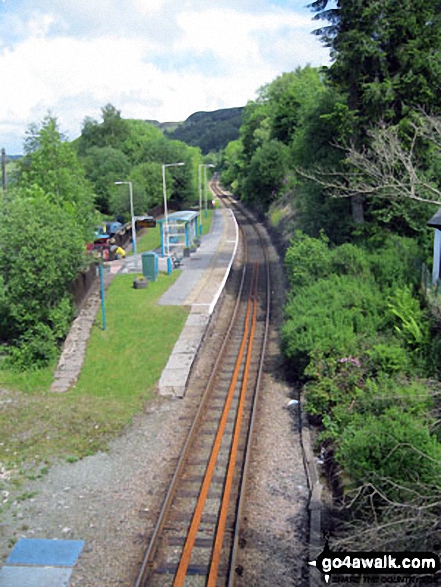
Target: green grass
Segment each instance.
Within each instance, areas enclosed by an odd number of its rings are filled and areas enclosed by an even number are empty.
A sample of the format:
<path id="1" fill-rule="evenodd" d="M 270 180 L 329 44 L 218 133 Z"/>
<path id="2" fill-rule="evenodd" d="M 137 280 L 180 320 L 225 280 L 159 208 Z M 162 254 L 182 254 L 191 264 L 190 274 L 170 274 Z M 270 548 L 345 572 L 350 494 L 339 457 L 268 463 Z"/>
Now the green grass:
<path id="1" fill-rule="evenodd" d="M 188 310 L 182 307 L 168 307 L 155 305 L 158 299 L 176 279 L 180 272 L 176 271 L 170 276 L 161 274 L 158 282 L 152 283 L 145 289 L 132 289 L 132 275 L 116 275 L 106 295 L 107 330 L 102 332 L 100 312 L 93 327 L 80 379 L 72 391 L 59 394 L 48 391 L 52 378 L 53 368 L 19 374 L 0 369 L 0 427 L 4 441 L 0 442 L 0 463 L 9 473 L 0 485 L 11 491 L 11 498 L 25 479 L 39 478 L 47 472 L 47 467 L 57 458 L 70 462 L 105 449 L 109 440 L 121 433 L 148 398 L 153 397 L 156 384 L 187 318 Z"/>
<path id="2" fill-rule="evenodd" d="M 136 245 L 137 253 L 140 253 L 154 250 L 160 247 L 160 228 L 159 222 L 155 228 L 146 229 L 146 231 L 137 241 Z M 127 254 L 131 255 L 134 253 L 131 251 Z"/>
<path id="3" fill-rule="evenodd" d="M 208 208 L 207 212 L 207 216 L 205 216 L 205 210 L 202 211 L 201 216 L 202 224 L 203 228 L 202 235 L 206 235 L 210 231 L 213 219 L 213 210 Z"/>

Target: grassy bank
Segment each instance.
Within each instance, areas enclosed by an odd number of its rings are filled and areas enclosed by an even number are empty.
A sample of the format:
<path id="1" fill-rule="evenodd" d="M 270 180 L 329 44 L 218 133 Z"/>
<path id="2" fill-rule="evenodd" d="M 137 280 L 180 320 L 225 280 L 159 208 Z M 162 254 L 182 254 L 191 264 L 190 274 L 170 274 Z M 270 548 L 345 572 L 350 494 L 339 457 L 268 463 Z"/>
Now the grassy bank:
<path id="1" fill-rule="evenodd" d="M 27 478 L 42 476 L 56 457 L 71 461 L 104 449 L 109 439 L 118 435 L 140 409 L 145 401 L 153 396 L 156 383 L 186 320 L 187 310 L 181 307 L 166 307 L 155 305 L 158 299 L 178 277 L 178 271 L 171 276 L 161 275 L 157 283 L 151 283 L 146 289 L 136 290 L 131 287 L 133 275 L 117 275 L 106 294 L 107 330 L 102 332 L 100 314 L 93 328 L 81 376 L 75 388 L 66 394 L 55 394 L 48 391 L 52 379 L 53 367 L 38 371 L 19 374 L 0 369 L 0 425 L 5 442 L 0 442 L 0 489 L 9 489 Z"/>

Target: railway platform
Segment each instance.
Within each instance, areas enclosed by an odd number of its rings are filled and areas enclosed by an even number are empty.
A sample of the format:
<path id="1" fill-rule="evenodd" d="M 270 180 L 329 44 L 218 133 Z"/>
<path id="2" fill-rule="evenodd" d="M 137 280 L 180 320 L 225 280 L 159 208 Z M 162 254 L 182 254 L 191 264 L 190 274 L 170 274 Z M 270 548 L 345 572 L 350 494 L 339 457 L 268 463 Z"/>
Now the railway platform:
<path id="1" fill-rule="evenodd" d="M 190 313 L 160 379 L 158 387 L 159 394 L 180 398 L 184 396 L 187 382 L 192 366 L 202 341 L 213 311 L 226 283 L 238 245 L 238 227 L 234 216 L 229 209 L 222 208 L 214 210 L 212 227 L 210 233 L 202 238 L 201 245 L 193 255 L 185 259 L 181 265 L 182 274 L 158 302 L 163 305 L 181 305 L 190 307 Z"/>

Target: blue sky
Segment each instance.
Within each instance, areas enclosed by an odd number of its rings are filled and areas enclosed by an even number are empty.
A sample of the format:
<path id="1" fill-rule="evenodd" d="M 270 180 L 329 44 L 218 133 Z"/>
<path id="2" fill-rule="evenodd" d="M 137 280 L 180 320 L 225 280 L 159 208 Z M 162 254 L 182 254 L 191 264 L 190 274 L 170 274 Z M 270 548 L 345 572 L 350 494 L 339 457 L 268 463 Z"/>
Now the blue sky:
<path id="1" fill-rule="evenodd" d="M 21 153 L 24 133 L 30 123 L 40 121 L 48 111 L 58 118 L 61 130 L 71 139 L 79 135 L 84 117 L 90 116 L 99 120 L 101 107 L 110 102 L 121 111 L 123 117 L 172 121 L 183 120 L 195 111 L 240 106 L 255 98 L 257 89 L 282 73 L 309 64 L 316 66 L 329 63 L 329 52 L 311 32 L 316 26 L 306 2 L 294 0 L 192 0 L 117 0 L 0 0 L 0 145 L 11 154 Z"/>

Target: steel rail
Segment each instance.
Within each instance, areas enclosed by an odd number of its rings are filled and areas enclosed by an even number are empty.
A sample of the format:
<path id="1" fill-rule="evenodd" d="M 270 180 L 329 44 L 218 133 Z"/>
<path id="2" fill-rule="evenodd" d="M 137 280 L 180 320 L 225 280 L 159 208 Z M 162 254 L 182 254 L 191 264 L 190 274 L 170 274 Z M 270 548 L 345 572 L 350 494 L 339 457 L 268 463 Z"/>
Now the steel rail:
<path id="1" fill-rule="evenodd" d="M 225 405 L 219 424 L 214 445 L 214 452 L 211 454 L 196 507 L 181 556 L 173 585 L 179 587 L 184 584 L 189 563 L 213 475 L 216 462 L 239 375 L 239 370 L 244 366 L 243 357 L 247 344 L 248 347 L 239 399 L 230 456 L 216 530 L 207 583 L 208 587 L 214 587 L 216 583 L 231 497 L 237 457 L 241 429 L 257 320 L 258 296 L 258 263 L 256 262 L 247 308 L 244 331 Z M 184 464 L 205 407 L 232 331 L 240 307 L 243 302 L 242 296 L 245 280 L 247 263 L 244 263 L 239 291 L 232 318 L 198 409 L 188 434 L 160 512 L 152 537 L 142 563 L 135 587 L 144 587 L 149 576 L 153 569 L 153 560 L 169 509 L 176 492 L 178 479 L 183 471 Z M 240 522 L 249 464 L 249 459 L 258 395 L 263 368 L 263 359 L 268 339 L 270 300 L 270 271 L 264 242 L 259 230 L 253 225 L 263 249 L 266 269 L 266 315 L 257 373 L 253 391 L 252 402 L 246 434 L 246 445 L 239 474 L 239 491 L 235 508 L 236 515 L 231 550 L 229 556 L 230 565 L 227 585 L 233 585 L 240 527 Z M 212 185 L 214 193 L 226 199 L 231 199 L 214 183 Z M 242 208 L 242 215 L 250 217 Z M 248 239 L 243 239 L 246 248 Z"/>
<path id="2" fill-rule="evenodd" d="M 227 520 L 228 511 L 230 506 L 233 483 L 234 477 L 242 423 L 249 375 L 257 320 L 257 296 L 258 266 L 256 262 L 255 269 L 255 274 L 254 291 L 252 292 L 253 302 L 253 312 L 251 329 L 243 379 L 231 450 L 227 473 L 221 505 L 212 556 L 212 559 L 207 583 L 207 587 L 216 587 L 217 578 Z"/>
<path id="3" fill-rule="evenodd" d="M 244 457 L 236 514 L 236 519 L 233 534 L 233 542 L 230 560 L 230 568 L 227 587 L 233 587 L 236 574 L 236 561 L 238 556 L 240 532 L 240 526 L 244 504 L 250 461 L 251 448 L 253 437 L 257 407 L 260 393 L 260 388 L 264 362 L 262 359 L 259 366 L 256 384 L 256 389 L 251 410 L 251 414 Z M 261 355 L 264 358 L 267 345 L 271 312 L 271 280 L 269 264 L 267 261 L 266 266 L 267 300 L 266 307 L 266 315 L 264 335 L 262 342 Z M 266 247 L 262 247 L 267 257 Z M 263 239 L 259 233 L 259 239 Z"/>
<path id="4" fill-rule="evenodd" d="M 246 444 L 243 461 L 242 472 L 239 487 L 239 492 L 233 534 L 233 542 L 230 560 L 227 587 L 233 587 L 236 575 L 236 563 L 239 547 L 240 529 L 250 462 L 251 444 L 252 444 L 256 413 L 264 362 L 261 360 L 259 366 L 255 388 L 255 392 L 252 406 Z M 269 331 L 271 298 L 270 294 L 271 290 L 271 283 L 269 263 L 268 263 L 266 247 L 263 242 L 263 238 L 258 229 L 253 225 L 260 241 L 264 252 L 266 271 L 266 312 L 265 327 L 260 356 L 264 357 L 267 344 Z M 215 195 L 222 196 L 228 200 L 232 200 L 231 196 L 226 194 L 219 188 L 219 184 L 215 184 Z M 241 213 L 245 216 L 254 221 L 250 214 L 241 207 Z"/>
<path id="5" fill-rule="evenodd" d="M 210 488 L 227 423 L 241 367 L 243 363 L 243 358 L 249 337 L 249 320 L 251 313 L 255 311 L 255 302 L 250 295 L 247 306 L 244 331 L 238 355 L 235 364 L 232 379 L 228 391 L 224 406 L 207 467 L 202 486 L 199 495 L 187 537 L 173 585 L 175 587 L 181 587 L 184 583 L 192 552 L 201 520 L 206 501 Z"/>
<path id="6" fill-rule="evenodd" d="M 227 332 L 225 336 L 205 390 L 193 421 L 180 454 L 176 468 L 166 494 L 151 538 L 147 549 L 142 561 L 139 573 L 135 582 L 134 587 L 144 587 L 151 569 L 155 552 L 157 548 L 158 542 L 160 536 L 177 487 L 177 481 L 182 471 L 189 448 L 194 438 L 197 427 L 198 426 L 208 397 L 211 392 L 216 375 L 218 371 L 221 360 L 223 359 L 229 338 L 235 324 L 236 319 L 241 303 L 241 296 L 243 291 L 247 269 L 246 263 L 244 263 L 236 302 Z M 247 250 L 247 244 L 246 239 L 242 239 L 245 249 L 245 255 Z"/>

